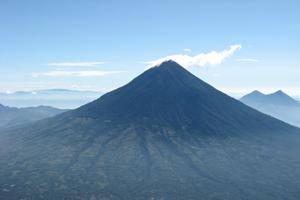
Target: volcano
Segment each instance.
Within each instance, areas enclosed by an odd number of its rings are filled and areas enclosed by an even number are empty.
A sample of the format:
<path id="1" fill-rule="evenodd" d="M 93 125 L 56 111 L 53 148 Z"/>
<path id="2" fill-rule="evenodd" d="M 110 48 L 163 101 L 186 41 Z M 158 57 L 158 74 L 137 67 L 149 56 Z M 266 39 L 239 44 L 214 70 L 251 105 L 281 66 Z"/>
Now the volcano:
<path id="1" fill-rule="evenodd" d="M 0 199 L 110 199 L 114 200 L 125 199 L 253 199 L 300 199 L 300 157 L 300 130 L 279 120 L 259 112 L 230 97 L 204 82 L 173 61 L 167 61 L 146 71 L 126 85 L 104 95 L 100 98 L 75 110 L 19 128 L 0 132 Z"/>
<path id="2" fill-rule="evenodd" d="M 268 94 L 266 94 L 260 93 L 259 91 L 255 91 L 244 96 L 240 99 L 240 101 L 251 107 L 256 109 L 260 111 L 261 112 L 268 114 L 276 118 L 286 122 L 295 126 L 300 127 L 300 103 L 282 91 L 280 90 L 274 93 Z"/>
<path id="3" fill-rule="evenodd" d="M 241 101 L 247 104 L 254 105 L 265 105 L 263 106 L 269 105 L 288 106 L 298 106 L 300 105 L 298 101 L 294 99 L 282 91 L 280 90 L 279 90 L 274 93 L 268 94 L 267 95 L 262 93 L 258 91 L 254 91 L 244 96 L 240 99 Z"/>

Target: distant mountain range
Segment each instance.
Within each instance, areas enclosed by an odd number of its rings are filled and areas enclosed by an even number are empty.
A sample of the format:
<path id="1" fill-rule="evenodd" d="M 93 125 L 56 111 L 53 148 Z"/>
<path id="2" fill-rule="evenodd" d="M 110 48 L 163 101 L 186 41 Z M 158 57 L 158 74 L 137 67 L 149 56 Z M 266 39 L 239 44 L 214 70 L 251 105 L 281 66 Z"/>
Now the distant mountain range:
<path id="1" fill-rule="evenodd" d="M 273 116 L 286 122 L 296 126 L 300 127 L 300 103 L 282 91 L 280 89 L 279 91 L 269 94 L 264 94 L 258 91 L 254 91 L 251 93 L 246 95 L 240 99 L 242 102 L 262 112 Z"/>
<path id="2" fill-rule="evenodd" d="M 104 95 L 100 98 L 77 109 L 23 127 L 0 132 L 0 199 L 95 199 L 126 200 L 161 199 L 196 200 L 200 199 L 211 200 L 215 199 L 230 200 L 250 199 L 263 200 L 269 199 L 276 200 L 288 199 L 293 200 L 300 200 L 300 129 L 258 111 L 230 97 L 204 82 L 173 61 L 167 61 L 146 71 L 126 85 Z"/>
<path id="3" fill-rule="evenodd" d="M 68 110 L 59 109 L 52 107 L 46 106 L 30 107 L 24 108 L 20 108 L 4 106 L 0 104 L 0 129 L 6 128 L 23 125 L 25 124 L 47 118 L 48 117 L 53 117 L 53 116 L 61 113 L 66 111 Z"/>
<path id="4" fill-rule="evenodd" d="M 22 91 L 18 91 L 13 93 L 0 93 L 0 102 L 6 105 L 16 107 L 29 107 L 43 105 L 51 106 L 61 108 L 65 108 L 69 109 L 72 108 L 76 108 L 91 101 L 96 99 L 104 93 L 93 91 L 70 90 L 64 89 L 50 89 L 48 90 Z"/>
<path id="5" fill-rule="evenodd" d="M 18 91 L 11 93 L 0 93 L 0 94 L 15 95 L 29 95 L 46 94 L 75 94 L 82 93 L 89 94 L 100 93 L 98 92 L 86 90 L 78 90 L 60 89 L 45 89 L 47 90 L 42 90 L 24 91 Z"/>

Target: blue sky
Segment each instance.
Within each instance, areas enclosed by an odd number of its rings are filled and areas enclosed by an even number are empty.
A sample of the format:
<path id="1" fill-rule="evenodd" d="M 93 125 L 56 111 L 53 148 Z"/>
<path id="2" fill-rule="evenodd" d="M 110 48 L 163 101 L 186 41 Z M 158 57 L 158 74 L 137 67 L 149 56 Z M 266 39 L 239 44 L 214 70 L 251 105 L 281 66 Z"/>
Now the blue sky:
<path id="1" fill-rule="evenodd" d="M 228 93 L 240 94 L 256 89 L 268 92 L 282 89 L 293 95 L 300 95 L 300 1 L 284 0 L 273 1 L 263 0 L 242 1 L 232 0 L 225 1 L 217 0 L 197 1 L 188 0 L 182 1 L 154 0 L 150 1 L 78 0 L 25 0 L 0 0 L 0 91 L 33 90 L 40 89 L 57 88 L 99 90 L 107 91 L 125 84 L 148 67 L 150 62 L 173 55 L 188 58 L 184 63 L 188 69 L 200 78 Z M 221 53 L 230 51 L 232 45 L 239 46 L 227 55 L 220 58 Z"/>

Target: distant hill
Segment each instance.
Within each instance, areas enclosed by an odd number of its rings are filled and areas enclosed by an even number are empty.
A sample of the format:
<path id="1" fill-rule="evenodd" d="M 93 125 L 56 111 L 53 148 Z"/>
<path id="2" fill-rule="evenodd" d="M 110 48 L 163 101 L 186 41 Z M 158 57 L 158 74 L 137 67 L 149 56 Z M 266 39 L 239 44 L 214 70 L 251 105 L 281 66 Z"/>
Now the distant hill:
<path id="1" fill-rule="evenodd" d="M 58 109 L 53 107 L 45 106 L 32 107 L 24 108 L 20 108 L 4 106 L 0 103 L 0 129 L 16 126 L 17 126 L 36 121 L 59 114 L 63 112 L 68 111 L 66 110 Z"/>
<path id="2" fill-rule="evenodd" d="M 242 97 L 241 100 L 246 103 L 254 103 L 258 105 L 260 104 L 267 105 L 265 104 L 272 105 L 291 106 L 299 106 L 300 104 L 299 102 L 291 97 L 282 91 L 280 89 L 279 91 L 269 94 L 264 94 L 258 91 L 254 91 Z"/>
<path id="3" fill-rule="evenodd" d="M 19 91 L 12 93 L 0 93 L 0 97 L 1 103 L 8 106 L 17 107 L 35 107 L 41 105 L 46 105 L 59 108 L 70 109 L 76 108 L 80 106 L 96 99 L 103 94 L 102 92 L 90 91 L 73 90 L 61 89 L 50 89 L 46 90 L 24 91 Z"/>
<path id="4" fill-rule="evenodd" d="M 246 95 L 240 99 L 242 102 L 262 112 L 273 116 L 286 122 L 296 126 L 300 127 L 300 103 L 282 91 L 280 90 L 276 92 L 269 94 L 264 94 L 258 91 L 255 91 L 251 93 Z"/>
<path id="5" fill-rule="evenodd" d="M 292 200 L 300 200 L 300 129 L 292 126 L 249 107 L 239 101 L 228 96 L 201 80 L 173 61 L 167 61 L 146 71 L 124 86 L 106 94 L 98 99 L 79 108 L 26 126 L 5 131 L 0 134 L 0 199 L 63 199 L 156 200 L 160 199 L 169 200 L 196 200 L 200 199 L 211 200 L 236 200 L 247 199 L 264 200 L 268 199 L 277 200 L 287 199 Z"/>

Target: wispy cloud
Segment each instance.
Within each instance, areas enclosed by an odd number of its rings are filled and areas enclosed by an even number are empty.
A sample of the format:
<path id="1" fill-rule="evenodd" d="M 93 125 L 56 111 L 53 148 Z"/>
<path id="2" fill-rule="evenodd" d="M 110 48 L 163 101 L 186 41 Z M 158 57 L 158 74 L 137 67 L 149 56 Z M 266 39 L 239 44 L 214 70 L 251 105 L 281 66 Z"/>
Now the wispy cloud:
<path id="1" fill-rule="evenodd" d="M 106 62 L 60 62 L 58 63 L 49 63 L 48 66 L 63 67 L 92 67 L 104 64 Z"/>
<path id="2" fill-rule="evenodd" d="M 227 58 L 231 56 L 238 50 L 242 48 L 243 47 L 239 44 L 235 45 L 231 45 L 229 48 L 222 51 L 216 52 L 218 51 L 210 51 L 212 52 L 198 54 L 194 56 L 190 56 L 185 54 L 180 54 L 172 55 L 160 58 L 156 60 L 146 62 L 149 66 L 150 67 L 158 65 L 163 62 L 167 60 L 172 60 L 179 63 L 181 65 L 185 67 L 192 67 L 190 66 L 198 67 L 202 67 L 207 65 L 211 65 L 211 66 L 215 65 L 220 64 Z"/>
<path id="3" fill-rule="evenodd" d="M 32 76 L 35 77 L 47 76 L 50 77 L 96 77 L 110 75 L 114 74 L 123 73 L 127 71 L 65 71 L 57 70 L 59 71 L 54 71 L 38 73 L 33 73 Z"/>
<path id="4" fill-rule="evenodd" d="M 259 62 L 259 60 L 250 58 L 239 58 L 241 59 L 237 59 L 237 61 L 242 62 Z"/>
<path id="5" fill-rule="evenodd" d="M 189 48 L 182 49 L 186 52 L 191 52 L 191 49 L 190 48 Z"/>

